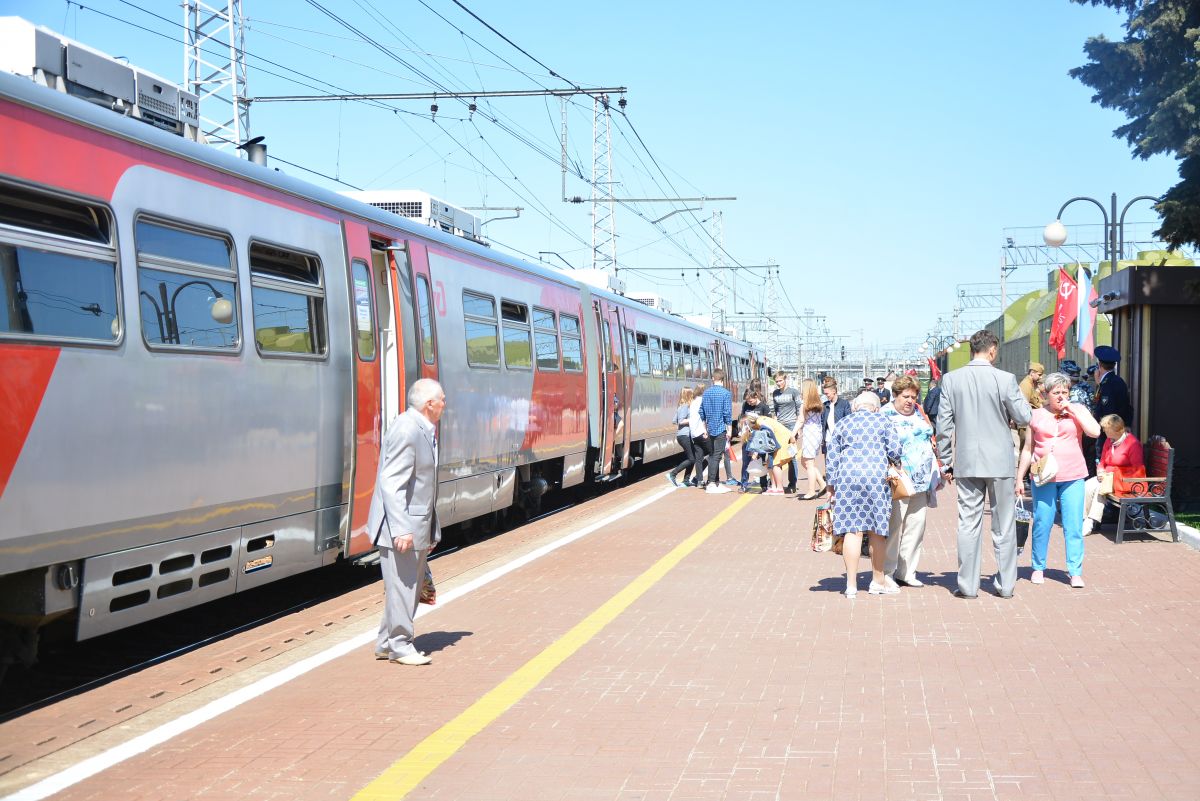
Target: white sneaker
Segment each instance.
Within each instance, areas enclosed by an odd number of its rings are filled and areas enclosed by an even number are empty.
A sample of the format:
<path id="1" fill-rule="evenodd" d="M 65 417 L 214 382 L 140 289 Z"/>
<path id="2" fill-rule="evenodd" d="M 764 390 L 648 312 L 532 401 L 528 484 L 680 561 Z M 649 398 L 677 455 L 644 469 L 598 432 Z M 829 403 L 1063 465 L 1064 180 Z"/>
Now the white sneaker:
<path id="1" fill-rule="evenodd" d="M 704 491 L 709 494 L 722 494 L 732 492 L 731 488 L 727 486 L 719 484 L 709 484 Z"/>
<path id="2" fill-rule="evenodd" d="M 869 594 L 876 595 L 881 595 L 898 594 L 900 591 L 898 586 L 885 584 L 879 584 L 873 581 L 869 584 Z"/>

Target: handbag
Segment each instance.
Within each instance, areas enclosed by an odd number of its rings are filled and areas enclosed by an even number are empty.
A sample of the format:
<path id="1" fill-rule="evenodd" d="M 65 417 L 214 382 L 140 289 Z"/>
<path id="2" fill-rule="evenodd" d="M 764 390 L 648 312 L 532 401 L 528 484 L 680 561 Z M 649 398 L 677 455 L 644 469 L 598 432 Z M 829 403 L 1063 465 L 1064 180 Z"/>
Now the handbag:
<path id="1" fill-rule="evenodd" d="M 831 512 L 828 504 L 824 504 L 817 507 L 814 517 L 811 544 L 811 549 L 815 552 L 824 552 L 832 550 L 834 546 L 834 539 Z"/>
<path id="2" fill-rule="evenodd" d="M 916 494 L 916 489 L 911 479 L 906 472 L 898 468 L 893 465 L 889 465 L 886 477 L 885 479 L 891 490 L 891 495 L 893 500 L 904 499 L 911 497 Z"/>
<path id="3" fill-rule="evenodd" d="M 1041 486 L 1054 481 L 1058 468 L 1057 462 L 1053 453 L 1053 447 L 1052 449 L 1040 458 L 1034 463 L 1030 472 L 1030 477 L 1035 485 Z"/>
<path id="4" fill-rule="evenodd" d="M 763 454 L 774 454 L 779 448 L 779 444 L 771 430 L 767 428 L 760 428 L 755 430 L 751 436 L 746 448 L 749 452 Z"/>
<path id="5" fill-rule="evenodd" d="M 425 573 L 423 579 L 419 597 L 419 604 L 436 605 L 436 589 L 428 562 L 425 567 Z"/>

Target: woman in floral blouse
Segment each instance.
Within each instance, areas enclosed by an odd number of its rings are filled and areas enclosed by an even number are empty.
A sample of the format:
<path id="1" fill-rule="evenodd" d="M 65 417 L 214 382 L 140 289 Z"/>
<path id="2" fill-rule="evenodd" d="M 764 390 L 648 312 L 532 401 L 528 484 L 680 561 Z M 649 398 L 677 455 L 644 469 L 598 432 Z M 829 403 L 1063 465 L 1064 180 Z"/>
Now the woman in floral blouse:
<path id="1" fill-rule="evenodd" d="M 893 500 L 889 528 L 884 574 L 891 575 L 898 584 L 910 587 L 924 586 L 917 575 L 926 523 L 926 510 L 934 493 L 941 485 L 941 477 L 933 447 L 934 429 L 917 402 L 920 387 L 914 377 L 904 375 L 895 381 L 892 388 L 893 400 L 880 411 L 895 426 L 902 452 L 902 468 L 912 481 L 917 493 L 907 498 Z"/>

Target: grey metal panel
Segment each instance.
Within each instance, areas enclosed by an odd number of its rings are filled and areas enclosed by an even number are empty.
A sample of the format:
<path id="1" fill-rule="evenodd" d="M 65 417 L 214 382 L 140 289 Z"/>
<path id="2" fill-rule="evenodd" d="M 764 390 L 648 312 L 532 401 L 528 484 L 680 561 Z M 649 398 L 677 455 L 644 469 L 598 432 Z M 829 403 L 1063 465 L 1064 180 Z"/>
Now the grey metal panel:
<path id="1" fill-rule="evenodd" d="M 521 451 L 530 427 L 534 370 L 503 367 L 471 367 L 467 364 L 462 302 L 463 290 L 489 295 L 496 300 L 497 327 L 502 327 L 499 312 L 502 298 L 531 306 L 540 303 L 541 284 L 524 276 L 489 270 L 465 270 L 463 264 L 432 252 L 429 258 L 431 279 L 444 290 L 446 314 L 437 316 L 439 377 L 447 396 L 447 405 L 439 426 L 439 462 L 443 479 L 462 478 L 536 460 L 535 454 Z M 456 519 L 465 519 L 462 508 L 455 508 Z"/>
<path id="2" fill-rule="evenodd" d="M 440 492 L 445 492 L 452 487 L 454 498 L 454 507 L 452 515 L 447 519 L 442 518 L 439 505 L 439 522 L 443 527 L 458 522 L 489 513 L 493 510 L 495 480 L 491 472 L 455 480 L 441 487 Z"/>
<path id="3" fill-rule="evenodd" d="M 243 527 L 237 565 L 237 591 L 242 591 L 321 566 L 323 559 L 322 551 L 318 547 L 318 513 L 314 511 L 275 520 L 264 521 Z"/>
<path id="4" fill-rule="evenodd" d="M 581 484 L 585 476 L 586 452 L 580 451 L 581 452 L 565 455 L 564 460 L 562 483 L 562 487 L 567 488 Z"/>
<path id="5" fill-rule="evenodd" d="M 512 504 L 516 485 L 516 468 L 511 468 L 495 472 L 494 477 L 494 486 L 492 511 L 498 511 L 506 508 Z"/>
<path id="6" fill-rule="evenodd" d="M 645 461 L 650 462 L 681 452 L 678 441 L 674 435 L 667 435 L 665 436 L 659 436 L 646 439 L 644 445 Z"/>
<path id="7" fill-rule="evenodd" d="M 135 96 L 134 70 L 130 67 L 110 59 L 75 43 L 70 42 L 66 43 L 66 78 L 81 85 L 131 103 Z"/>
<path id="8" fill-rule="evenodd" d="M 83 562 L 78 630 L 78 640 L 86 639 L 177 611 L 233 593 L 236 586 L 241 529 L 235 528 L 90 558 Z M 125 574 L 114 584 L 114 576 Z"/>
<path id="9" fill-rule="evenodd" d="M 352 346 L 342 231 L 338 224 L 147 167 L 133 167 L 119 181 L 112 204 L 117 217 L 126 330 L 120 346 L 109 349 L 64 348 L 0 504 L 0 552 L 6 572 L 147 545 L 154 542 L 346 502 L 350 477 Z M 134 217 L 143 211 L 228 233 L 234 242 L 242 345 L 240 351 L 220 354 L 147 350 L 139 328 L 138 278 L 133 233 Z M 319 360 L 259 357 L 252 343 L 254 319 L 246 245 L 252 236 L 320 255 L 326 289 L 328 356 Z M 158 527 L 123 524 L 153 519 L 165 524 Z M 85 545 L 70 532 L 91 531 Z M 13 546 L 21 538 L 34 544 L 33 549 Z"/>
<path id="10" fill-rule="evenodd" d="M 342 521 L 348 519 L 349 503 L 336 506 L 326 507 L 316 511 L 316 546 L 320 563 L 326 565 L 335 562 L 341 552 L 343 537 Z"/>

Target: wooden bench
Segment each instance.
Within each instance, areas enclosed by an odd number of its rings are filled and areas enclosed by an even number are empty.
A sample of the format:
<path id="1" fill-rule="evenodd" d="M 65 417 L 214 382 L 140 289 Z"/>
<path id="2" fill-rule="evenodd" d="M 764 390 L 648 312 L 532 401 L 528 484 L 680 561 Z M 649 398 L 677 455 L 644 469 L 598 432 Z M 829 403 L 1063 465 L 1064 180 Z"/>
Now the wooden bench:
<path id="1" fill-rule="evenodd" d="M 1115 538 L 1117 544 L 1122 543 L 1125 533 L 1148 533 L 1165 530 L 1161 528 L 1149 529 L 1149 516 L 1145 506 L 1164 506 L 1173 541 L 1178 543 L 1179 537 L 1171 500 L 1174 449 L 1161 435 L 1149 438 L 1145 448 L 1145 463 L 1148 477 L 1127 479 L 1126 491 L 1108 495 L 1108 501 L 1119 506 L 1119 512 Z M 1143 522 L 1136 527 L 1128 528 L 1129 511 L 1135 508 L 1142 512 L 1140 516 Z"/>

